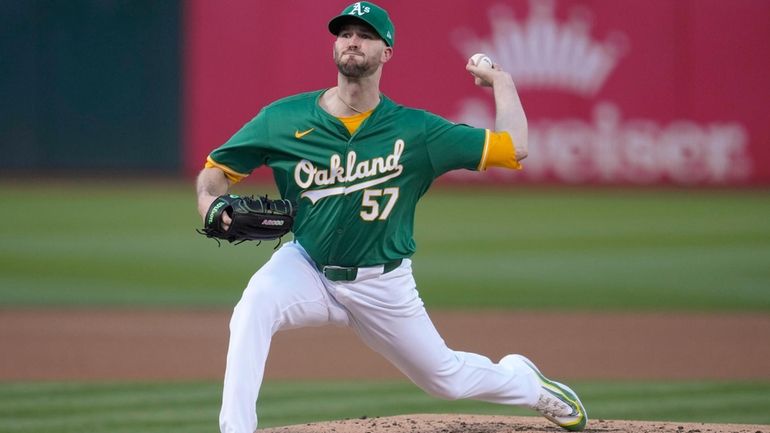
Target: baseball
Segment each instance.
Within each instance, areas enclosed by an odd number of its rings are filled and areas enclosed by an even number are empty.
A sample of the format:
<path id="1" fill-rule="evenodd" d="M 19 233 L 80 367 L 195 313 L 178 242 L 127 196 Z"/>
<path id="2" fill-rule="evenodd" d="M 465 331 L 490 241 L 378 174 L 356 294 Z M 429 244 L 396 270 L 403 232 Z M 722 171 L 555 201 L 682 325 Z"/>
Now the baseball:
<path id="1" fill-rule="evenodd" d="M 486 55 L 482 53 L 477 53 L 470 57 L 470 61 L 476 66 L 481 68 L 490 69 L 492 68 L 493 64 L 490 58 Z"/>

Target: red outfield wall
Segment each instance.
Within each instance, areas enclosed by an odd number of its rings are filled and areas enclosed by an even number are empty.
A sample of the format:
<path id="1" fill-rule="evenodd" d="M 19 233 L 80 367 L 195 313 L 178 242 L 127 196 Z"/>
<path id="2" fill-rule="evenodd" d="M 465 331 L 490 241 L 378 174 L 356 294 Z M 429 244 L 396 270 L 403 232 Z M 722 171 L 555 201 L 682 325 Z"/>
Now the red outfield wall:
<path id="1" fill-rule="evenodd" d="M 481 177 L 468 172 L 453 172 L 450 178 L 478 182 L 541 182 L 637 184 L 738 185 L 770 182 L 770 1 L 762 0 L 581 0 L 504 0 L 408 1 L 382 0 L 378 3 L 389 11 L 396 27 L 394 59 L 385 66 L 381 90 L 401 104 L 428 109 L 453 120 L 491 128 L 494 120 L 491 93 L 474 86 L 464 67 L 468 55 L 481 51 L 486 53 L 514 76 L 529 118 L 531 151 L 522 173 L 494 170 Z M 336 70 L 331 59 L 333 38 L 326 29 L 327 21 L 345 7 L 350 1 L 322 1 L 190 0 L 185 3 L 185 167 L 191 173 L 197 172 L 209 151 L 220 144 L 269 102 L 290 94 L 336 85 Z M 260 169 L 256 175 L 270 174 Z"/>

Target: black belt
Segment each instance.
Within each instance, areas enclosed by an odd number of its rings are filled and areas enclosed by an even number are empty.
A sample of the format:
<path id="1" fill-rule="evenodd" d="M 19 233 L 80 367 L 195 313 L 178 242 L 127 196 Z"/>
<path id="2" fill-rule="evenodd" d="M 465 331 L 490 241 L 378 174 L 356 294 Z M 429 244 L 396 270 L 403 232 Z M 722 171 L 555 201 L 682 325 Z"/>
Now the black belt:
<path id="1" fill-rule="evenodd" d="M 332 281 L 353 281 L 357 278 L 359 267 L 347 267 L 327 265 L 319 268 L 326 278 Z M 403 260 L 402 258 L 382 264 L 383 270 L 382 274 L 385 274 L 394 270 L 400 266 Z"/>

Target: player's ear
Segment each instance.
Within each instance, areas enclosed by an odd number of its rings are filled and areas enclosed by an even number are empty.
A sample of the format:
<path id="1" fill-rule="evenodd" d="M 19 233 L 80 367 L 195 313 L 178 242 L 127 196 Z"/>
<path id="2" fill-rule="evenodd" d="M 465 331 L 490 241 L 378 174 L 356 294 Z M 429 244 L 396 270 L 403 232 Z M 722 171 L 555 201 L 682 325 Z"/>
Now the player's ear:
<path id="1" fill-rule="evenodd" d="M 381 63 L 386 63 L 392 58 L 393 54 L 393 48 L 388 46 L 386 46 L 382 53 L 381 58 Z"/>

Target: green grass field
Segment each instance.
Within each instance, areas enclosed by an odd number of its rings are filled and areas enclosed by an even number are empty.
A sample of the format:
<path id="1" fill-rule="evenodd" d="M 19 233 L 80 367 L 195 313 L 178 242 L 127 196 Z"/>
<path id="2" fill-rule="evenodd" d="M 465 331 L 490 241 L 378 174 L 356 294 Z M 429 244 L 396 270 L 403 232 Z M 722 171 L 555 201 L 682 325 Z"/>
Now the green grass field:
<path id="1" fill-rule="evenodd" d="M 550 188 L 472 189 L 461 191 L 436 188 L 421 202 L 416 223 L 417 252 L 413 265 L 421 293 L 429 308 L 476 308 L 607 311 L 661 311 L 770 312 L 770 191 L 761 190 L 605 189 Z M 5 216 L 0 228 L 0 315 L 3 308 L 63 306 L 173 308 L 233 306 L 250 274 L 271 255 L 273 245 L 217 245 L 193 232 L 199 224 L 192 185 L 175 182 L 44 182 L 28 184 L 0 181 L 0 206 Z M 0 433 L 62 432 L 215 432 L 221 384 L 215 383 L 42 383 L 0 383 Z M 770 423 L 770 380 L 751 383 L 697 382 L 576 382 L 593 418 L 755 423 Z M 526 414 L 503 407 L 473 402 L 445 402 L 428 397 L 408 383 L 266 383 L 259 403 L 262 427 L 331 419 L 430 412 L 456 413 Z M 245 185 L 239 192 L 272 192 L 272 187 Z"/>
<path id="2" fill-rule="evenodd" d="M 695 190 L 549 189 L 535 188 L 453 191 L 436 187 L 420 204 L 416 224 L 417 253 L 414 258 L 415 275 L 424 300 L 433 308 L 574 309 L 591 310 L 699 310 L 770 311 L 770 193 L 766 190 Z M 191 184 L 140 182 L 13 185 L 7 182 L 0 184 L 0 207 L 6 211 L 0 230 L 0 305 L 52 305 L 232 306 L 252 272 L 270 256 L 273 244 L 216 247 L 216 243 L 193 232 L 199 223 Z M 250 184 L 248 190 L 262 192 L 271 188 Z"/>
<path id="3" fill-rule="evenodd" d="M 151 433 L 172 432 L 199 433 L 219 431 L 217 426 L 220 384 L 196 383 L 67 383 L 0 384 L 0 431 L 7 433 L 40 433 L 54 431 L 58 433 Z M 770 424 L 770 383 L 675 383 L 603 382 L 599 383 L 576 383 L 575 388 L 580 394 L 592 419 L 666 420 L 685 422 L 724 422 Z M 427 396 L 411 384 L 400 382 L 363 382 L 351 383 L 303 382 L 269 382 L 264 385 L 259 404 L 260 427 L 266 427 L 336 419 L 383 416 L 416 413 L 470 413 L 504 415 L 534 415 L 529 411 L 474 401 L 442 401 Z"/>

